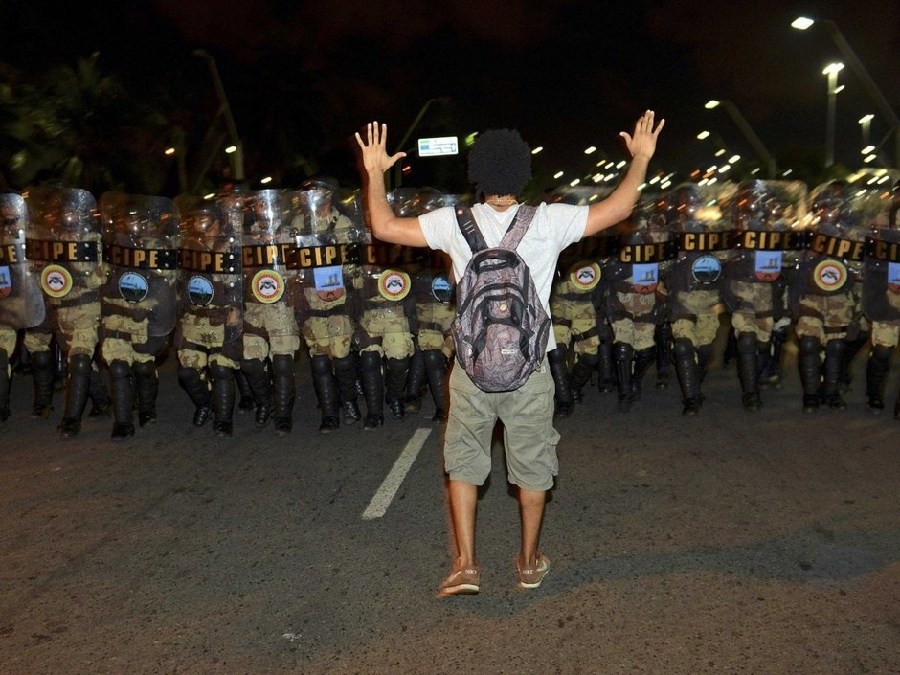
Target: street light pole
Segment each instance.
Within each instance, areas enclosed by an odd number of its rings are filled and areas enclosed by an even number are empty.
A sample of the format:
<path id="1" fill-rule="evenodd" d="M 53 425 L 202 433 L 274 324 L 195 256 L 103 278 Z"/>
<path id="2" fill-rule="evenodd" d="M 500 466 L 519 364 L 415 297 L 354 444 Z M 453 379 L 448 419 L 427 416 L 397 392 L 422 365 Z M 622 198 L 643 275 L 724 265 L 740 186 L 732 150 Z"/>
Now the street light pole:
<path id="1" fill-rule="evenodd" d="M 822 23 L 829 36 L 839 49 L 843 57 L 857 76 L 862 82 L 868 94 L 879 108 L 881 113 L 892 126 L 895 144 L 895 162 L 896 168 L 900 169 L 900 121 L 887 100 L 870 76 L 865 67 L 857 55 L 849 45 L 834 21 L 828 20 L 814 20 L 804 17 L 799 17 L 790 25 L 799 30 L 805 30 L 816 23 Z"/>
<path id="2" fill-rule="evenodd" d="M 428 109 L 433 103 L 447 100 L 447 97 L 438 97 L 430 99 L 423 104 L 415 118 L 397 145 L 397 152 L 404 151 L 406 144 Z M 394 173 L 393 188 L 400 188 L 402 181 L 402 170 L 399 160 L 395 166 Z"/>
<path id="3" fill-rule="evenodd" d="M 830 63 L 821 73 L 827 76 L 828 97 L 826 135 L 825 168 L 833 167 L 834 161 L 834 151 L 836 120 L 836 102 L 837 94 L 841 89 L 837 84 L 839 72 L 843 69 L 844 63 Z"/>
<path id="4" fill-rule="evenodd" d="M 243 150 L 228 100 L 218 73 L 215 61 L 212 56 L 202 49 L 195 49 L 193 55 L 206 60 L 209 67 L 220 106 L 217 116 L 222 115 L 225 119 L 231 141 L 235 148 L 233 154 L 234 181 L 239 182 L 244 180 Z"/>
<path id="5" fill-rule="evenodd" d="M 774 179 L 776 176 L 776 163 L 775 159 L 763 144 L 749 123 L 741 113 L 733 102 L 725 100 L 710 100 L 704 105 L 708 109 L 714 109 L 720 105 L 724 107 L 735 124 L 744 135 L 747 140 L 765 166 L 768 177 Z"/>

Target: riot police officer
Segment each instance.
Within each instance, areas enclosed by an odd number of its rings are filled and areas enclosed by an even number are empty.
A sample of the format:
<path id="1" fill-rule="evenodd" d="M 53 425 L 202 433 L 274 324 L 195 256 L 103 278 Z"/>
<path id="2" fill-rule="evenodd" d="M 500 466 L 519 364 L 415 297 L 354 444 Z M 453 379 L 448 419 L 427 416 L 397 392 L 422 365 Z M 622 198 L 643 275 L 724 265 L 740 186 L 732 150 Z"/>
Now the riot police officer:
<path id="1" fill-rule="evenodd" d="M 23 344 L 30 354 L 35 393 L 33 412 L 35 416 L 48 417 L 52 410 L 55 370 L 51 346 L 54 340 L 62 351 L 68 367 L 65 409 L 57 429 L 62 437 L 74 437 L 80 432 L 81 420 L 91 386 L 92 362 L 99 339 L 98 331 L 100 316 L 99 288 L 106 278 L 106 268 L 100 256 L 100 231 L 95 197 L 86 190 L 46 186 L 32 188 L 23 193 L 30 213 L 25 250 L 33 272 L 39 276 L 46 309 L 44 321 L 40 325 L 26 330 Z"/>
<path id="2" fill-rule="evenodd" d="M 173 202 L 165 197 L 108 192 L 101 195 L 100 210 L 103 229 L 103 256 L 110 269 L 109 277 L 101 289 L 101 357 L 109 369 L 114 418 L 112 440 L 124 440 L 134 435 L 133 410 L 136 401 L 139 427 L 156 422 L 156 403 L 159 387 L 159 377 L 156 362 L 163 352 L 176 322 L 176 284 L 179 274 L 177 265 L 179 214 Z"/>
<path id="3" fill-rule="evenodd" d="M 214 434 L 228 438 L 233 432 L 233 413 L 235 401 L 235 374 L 240 370 L 242 324 L 243 277 L 241 266 L 242 211 L 221 201 L 201 204 L 182 214 L 179 287 L 180 316 L 174 342 L 178 359 L 178 380 L 194 404 L 193 425 L 204 426 L 212 413 Z"/>
<path id="4" fill-rule="evenodd" d="M 40 325 L 44 319 L 46 311 L 38 279 L 31 271 L 25 252 L 25 234 L 28 221 L 28 210 L 23 196 L 13 192 L 0 192 L 0 425 L 10 417 L 9 400 L 12 370 L 10 362 L 17 344 L 19 330 Z"/>
<path id="5" fill-rule="evenodd" d="M 356 366 L 350 347 L 356 323 L 355 310 L 355 295 L 362 283 L 358 246 L 362 238 L 363 223 L 357 195 L 341 194 L 337 186 L 330 182 L 321 180 L 308 180 L 292 196 L 292 226 L 301 256 L 306 264 L 299 277 L 301 287 L 299 311 L 300 330 L 308 350 L 313 383 L 321 415 L 320 432 L 327 433 L 340 427 L 340 410 L 343 409 L 345 423 L 353 423 L 363 418 L 357 403 Z"/>

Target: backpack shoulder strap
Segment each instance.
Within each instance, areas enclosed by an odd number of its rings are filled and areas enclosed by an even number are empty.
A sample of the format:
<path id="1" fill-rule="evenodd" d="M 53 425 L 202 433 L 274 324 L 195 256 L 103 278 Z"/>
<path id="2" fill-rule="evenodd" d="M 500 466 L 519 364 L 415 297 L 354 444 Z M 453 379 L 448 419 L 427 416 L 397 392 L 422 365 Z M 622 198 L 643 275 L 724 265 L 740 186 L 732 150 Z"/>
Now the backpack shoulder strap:
<path id="1" fill-rule="evenodd" d="M 461 232 L 469 246 L 473 254 L 488 247 L 481 232 L 473 216 L 471 209 L 465 206 L 460 205 L 455 208 L 456 217 Z"/>
<path id="2" fill-rule="evenodd" d="M 519 208 L 509 228 L 500 243 L 500 247 L 512 250 L 516 249 L 527 230 L 536 212 L 536 208 L 532 206 L 523 204 Z"/>

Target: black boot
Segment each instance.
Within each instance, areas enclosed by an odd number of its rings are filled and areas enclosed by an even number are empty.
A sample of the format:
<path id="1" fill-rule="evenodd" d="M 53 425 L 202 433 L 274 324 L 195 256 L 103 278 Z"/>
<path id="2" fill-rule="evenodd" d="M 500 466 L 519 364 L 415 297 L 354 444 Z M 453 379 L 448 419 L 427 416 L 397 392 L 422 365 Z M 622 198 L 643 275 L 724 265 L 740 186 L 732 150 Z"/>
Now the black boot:
<path id="1" fill-rule="evenodd" d="M 384 376 L 382 370 L 382 356 L 376 351 L 363 351 L 360 355 L 360 378 L 362 383 L 367 409 L 367 414 L 364 421 L 364 429 L 372 429 L 382 426 L 384 422 L 383 408 L 384 398 Z"/>
<path id="2" fill-rule="evenodd" d="M 713 344 L 708 344 L 706 345 L 701 345 L 696 347 L 697 353 L 697 360 L 700 376 L 701 385 L 704 380 L 708 372 L 713 350 Z"/>
<path id="3" fill-rule="evenodd" d="M 838 339 L 826 342 L 823 366 L 822 399 L 823 403 L 836 410 L 845 410 L 847 406 L 841 394 L 841 379 L 844 372 L 846 344 L 843 340 Z"/>
<path id="4" fill-rule="evenodd" d="M 111 400 L 108 387 L 103 378 L 103 374 L 98 367 L 96 360 L 92 360 L 91 366 L 91 371 L 88 395 L 91 402 L 91 407 L 88 413 L 88 418 L 105 417 L 109 416 L 111 409 Z"/>
<path id="5" fill-rule="evenodd" d="M 69 359 L 68 368 L 68 381 L 66 391 L 66 399 L 64 412 L 57 429 L 61 438 L 71 438 L 77 436 L 80 431 L 83 412 L 87 401 L 90 384 L 92 361 L 91 355 L 85 354 L 75 354 Z"/>
<path id="6" fill-rule="evenodd" d="M 784 346 L 788 338 L 788 331 L 787 327 L 782 327 L 774 330 L 771 335 L 771 346 L 768 359 L 760 375 L 759 384 L 765 386 L 778 387 L 781 381 L 781 377 L 782 373 L 781 369 Z"/>
<path id="7" fill-rule="evenodd" d="M 670 322 L 666 321 L 656 327 L 655 335 L 656 379 L 656 389 L 666 389 L 670 378 L 671 365 L 672 359 L 672 328 Z"/>
<path id="8" fill-rule="evenodd" d="M 391 358 L 386 358 L 386 375 L 385 379 L 386 395 L 386 400 L 391 410 L 392 417 L 397 420 L 401 420 L 405 418 L 404 395 L 404 390 L 406 386 L 409 368 L 409 357 L 399 359 Z"/>
<path id="9" fill-rule="evenodd" d="M 423 355 L 428 383 L 435 406 L 435 412 L 432 418 L 432 422 L 446 422 L 448 411 L 446 386 L 447 360 L 442 351 L 438 349 L 423 350 Z"/>
<path id="10" fill-rule="evenodd" d="M 884 346 L 874 346 L 870 352 L 867 363 L 866 374 L 866 387 L 867 407 L 873 414 L 880 414 L 885 407 L 884 398 L 893 348 Z"/>
<path id="11" fill-rule="evenodd" d="M 157 369 L 154 361 L 146 361 L 142 362 L 134 362 L 131 367 L 135 380 L 135 391 L 138 407 L 138 421 L 140 428 L 157 421 L 156 403 L 158 395 L 159 382 Z"/>
<path id="12" fill-rule="evenodd" d="M 555 394 L 554 399 L 555 407 L 554 414 L 558 417 L 567 417 L 571 415 L 574 407 L 573 392 L 566 361 L 567 347 L 560 345 L 547 353 L 548 363 L 555 387 Z"/>
<path id="13" fill-rule="evenodd" d="M 641 385 L 643 376 L 651 364 L 655 363 L 656 355 L 654 346 L 649 348 L 640 350 L 635 350 L 634 355 L 634 362 L 632 380 L 632 387 L 634 394 L 634 401 L 640 401 L 641 397 Z"/>
<path id="14" fill-rule="evenodd" d="M 742 391 L 742 402 L 745 409 L 752 411 L 759 410 L 762 404 L 758 386 L 759 361 L 757 340 L 754 333 L 742 332 L 737 337 L 737 368 Z"/>
<path id="15" fill-rule="evenodd" d="M 256 409 L 255 422 L 257 427 L 264 427 L 273 413 L 274 407 L 273 391 L 271 375 L 266 362 L 260 359 L 243 359 L 241 363 L 241 371 L 245 376 L 251 390 Z"/>
<path id="16" fill-rule="evenodd" d="M 254 394 L 249 382 L 246 374 L 240 368 L 233 371 L 233 377 L 239 394 L 238 407 L 238 412 L 243 413 L 253 410 L 256 406 L 254 398 Z"/>
<path id="17" fill-rule="evenodd" d="M 686 338 L 676 338 L 673 343 L 673 350 L 675 367 L 683 397 L 683 416 L 694 416 L 698 414 L 702 405 L 701 383 L 700 371 L 696 356 L 696 351 L 691 341 Z"/>
<path id="18" fill-rule="evenodd" d="M 201 372 L 195 368 L 178 366 L 177 375 L 179 383 L 186 392 L 195 407 L 192 422 L 195 427 L 203 427 L 212 414 L 212 403 L 209 385 Z"/>
<path id="19" fill-rule="evenodd" d="M 30 357 L 34 386 L 34 399 L 32 417 L 48 418 L 53 411 L 53 396 L 55 389 L 55 357 L 51 351 L 38 351 L 31 353 Z"/>
<path id="20" fill-rule="evenodd" d="M 612 353 L 612 344 L 608 341 L 601 341 L 599 345 L 597 354 L 598 360 L 597 368 L 598 372 L 598 390 L 602 393 L 607 393 L 615 391 L 616 387 L 616 374 Z"/>
<path id="21" fill-rule="evenodd" d="M 624 343 L 615 343 L 613 347 L 613 354 L 616 367 L 618 390 L 618 411 L 622 413 L 629 413 L 634 400 L 633 383 L 633 363 L 634 351 L 631 345 Z"/>
<path id="22" fill-rule="evenodd" d="M 277 434 L 281 436 L 291 432 L 293 420 L 293 408 L 296 396 L 295 369 L 294 359 L 292 355 L 282 354 L 272 356 L 272 377 L 275 406 L 275 416 L 274 423 Z"/>
<path id="23" fill-rule="evenodd" d="M 427 386 L 426 379 L 424 356 L 422 351 L 417 347 L 413 355 L 409 360 L 409 366 L 407 378 L 405 385 L 406 394 L 404 400 L 404 412 L 415 413 L 420 412 L 424 390 Z"/>
<path id="24" fill-rule="evenodd" d="M 857 331 L 856 336 L 852 339 L 844 340 L 844 352 L 842 358 L 842 362 L 841 373 L 839 383 L 839 390 L 842 394 L 849 390 L 852 379 L 852 368 L 853 362 L 858 353 L 867 345 L 869 344 L 870 332 L 866 331 Z"/>
<path id="25" fill-rule="evenodd" d="M 821 402 L 821 358 L 820 354 L 821 344 L 818 338 L 811 336 L 802 336 L 799 341 L 798 365 L 803 395 L 803 413 L 814 413 L 819 409 Z"/>
<path id="26" fill-rule="evenodd" d="M 352 424 L 362 419 L 362 414 L 358 405 L 358 391 L 356 385 L 357 378 L 356 365 L 356 360 L 351 354 L 345 357 L 332 359 L 333 368 L 338 385 L 345 424 Z"/>
<path id="27" fill-rule="evenodd" d="M 593 354 L 578 354 L 572 368 L 570 379 L 573 400 L 579 403 L 582 399 L 582 390 L 584 386 L 588 384 L 597 368 L 598 362 L 598 356 Z"/>
<path id="28" fill-rule="evenodd" d="M 328 433 L 340 427 L 340 402 L 338 384 L 332 368 L 332 359 L 326 355 L 313 355 L 310 362 L 314 388 L 321 413 L 321 422 L 319 432 Z"/>
<path id="29" fill-rule="evenodd" d="M 9 402 L 10 397 L 11 371 L 8 353 L 4 350 L 0 348 L 0 424 L 7 421 L 11 413 Z"/>
<path id="30" fill-rule="evenodd" d="M 111 436 L 112 440 L 124 440 L 133 436 L 135 432 L 133 421 L 134 399 L 131 368 L 128 363 L 121 360 L 115 360 L 109 365 L 110 381 L 110 388 L 114 420 Z"/>
<path id="31" fill-rule="evenodd" d="M 223 437 L 231 437 L 233 432 L 233 413 L 236 395 L 235 375 L 238 371 L 232 368 L 219 364 L 212 364 L 210 368 L 212 383 L 212 392 L 211 397 L 214 416 L 213 429 L 216 436 Z"/>

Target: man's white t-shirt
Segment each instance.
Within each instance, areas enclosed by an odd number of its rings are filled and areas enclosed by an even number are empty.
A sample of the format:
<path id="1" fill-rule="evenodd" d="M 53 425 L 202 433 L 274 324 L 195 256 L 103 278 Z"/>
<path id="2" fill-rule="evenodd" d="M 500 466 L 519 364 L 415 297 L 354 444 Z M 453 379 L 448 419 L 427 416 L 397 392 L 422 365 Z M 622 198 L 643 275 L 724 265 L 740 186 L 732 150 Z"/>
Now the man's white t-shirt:
<path id="1" fill-rule="evenodd" d="M 587 222 L 588 207 L 557 203 L 551 204 L 542 203 L 537 209 L 531 224 L 516 250 L 529 268 L 539 297 L 548 316 L 550 312 L 549 300 L 558 257 L 561 251 L 584 236 Z M 460 280 L 473 254 L 458 225 L 454 208 L 445 207 L 418 217 L 421 229 L 430 248 L 447 252 L 452 260 L 454 278 Z M 471 210 L 488 247 L 498 246 L 518 210 L 518 205 L 501 212 L 485 204 L 475 204 Z M 556 347 L 555 340 L 551 330 L 547 347 L 548 351 Z"/>

